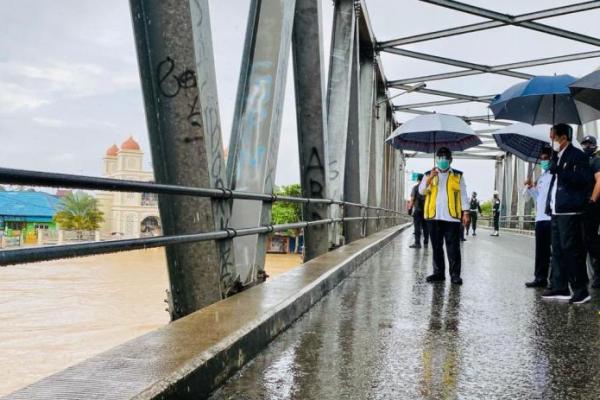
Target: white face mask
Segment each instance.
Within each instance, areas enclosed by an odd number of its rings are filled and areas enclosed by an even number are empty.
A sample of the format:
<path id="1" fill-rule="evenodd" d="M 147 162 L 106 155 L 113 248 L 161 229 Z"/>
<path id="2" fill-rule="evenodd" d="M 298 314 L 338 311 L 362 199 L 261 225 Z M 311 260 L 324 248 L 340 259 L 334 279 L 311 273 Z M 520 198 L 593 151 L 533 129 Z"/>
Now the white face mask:
<path id="1" fill-rule="evenodd" d="M 552 147 L 555 152 L 559 152 L 560 150 L 560 143 L 556 141 L 553 141 L 552 143 Z"/>

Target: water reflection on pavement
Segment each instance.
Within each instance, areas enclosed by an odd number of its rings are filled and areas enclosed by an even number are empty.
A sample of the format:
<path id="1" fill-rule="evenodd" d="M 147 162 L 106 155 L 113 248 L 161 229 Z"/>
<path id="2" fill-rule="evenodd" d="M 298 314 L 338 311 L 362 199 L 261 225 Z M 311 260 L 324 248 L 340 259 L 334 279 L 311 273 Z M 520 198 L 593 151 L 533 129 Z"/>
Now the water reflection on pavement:
<path id="1" fill-rule="evenodd" d="M 598 292 L 593 303 L 577 306 L 540 300 L 540 291 L 524 288 L 524 282 L 531 278 L 533 267 L 533 241 L 530 237 L 505 235 L 495 239 L 483 234 L 463 243 L 463 287 L 456 287 L 444 282 L 433 286 L 423 281 L 430 270 L 430 250 L 416 251 L 408 248 L 411 237 L 408 231 L 373 257 L 272 343 L 269 347 L 212 396 L 212 400 L 235 399 L 562 399 L 600 399 L 600 322 Z"/>

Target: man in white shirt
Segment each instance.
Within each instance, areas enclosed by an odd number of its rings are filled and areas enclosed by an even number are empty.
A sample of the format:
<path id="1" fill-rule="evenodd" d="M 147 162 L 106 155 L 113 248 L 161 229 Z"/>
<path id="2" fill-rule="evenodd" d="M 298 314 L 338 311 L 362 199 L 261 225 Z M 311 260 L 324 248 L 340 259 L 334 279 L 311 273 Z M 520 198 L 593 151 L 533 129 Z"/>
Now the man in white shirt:
<path id="1" fill-rule="evenodd" d="M 433 274 L 426 278 L 427 282 L 445 281 L 445 260 L 443 246 L 445 242 L 449 265 L 449 270 L 452 284 L 462 285 L 461 270 L 460 235 L 461 223 L 466 226 L 470 223 L 469 214 L 469 198 L 462 172 L 451 168 L 452 156 L 451 151 L 445 147 L 441 147 L 436 153 L 436 167 L 427 173 L 419 186 L 419 193 L 426 196 L 424 213 L 429 229 L 433 253 Z"/>
<path id="2" fill-rule="evenodd" d="M 525 182 L 527 192 L 534 200 L 536 204 L 535 245 L 535 261 L 534 280 L 525 283 L 525 286 L 532 288 L 548 286 L 548 276 L 551 260 L 551 217 L 546 214 L 546 203 L 552 177 L 549 171 L 550 165 L 551 150 L 549 146 L 542 150 L 540 157 L 540 165 L 542 173 L 534 187 L 531 181 Z"/>

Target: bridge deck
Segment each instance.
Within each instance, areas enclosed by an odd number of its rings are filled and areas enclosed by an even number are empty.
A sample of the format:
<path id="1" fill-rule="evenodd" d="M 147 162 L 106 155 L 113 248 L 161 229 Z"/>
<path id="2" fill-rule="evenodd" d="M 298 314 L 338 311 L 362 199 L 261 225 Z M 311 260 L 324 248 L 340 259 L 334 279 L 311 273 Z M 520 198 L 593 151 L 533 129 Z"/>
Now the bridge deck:
<path id="1" fill-rule="evenodd" d="M 409 250 L 412 229 L 403 233 L 366 263 L 279 337 L 264 351 L 213 395 L 212 399 L 275 399 L 286 398 L 309 399 L 436 399 L 457 398 L 600 399 L 600 320 L 598 300 L 579 306 L 540 300 L 540 291 L 525 288 L 523 283 L 532 276 L 533 238 L 509 234 L 492 239 L 485 230 L 463 244 L 463 287 L 452 287 L 449 282 L 433 286 L 423 281 L 431 269 L 430 250 Z"/>

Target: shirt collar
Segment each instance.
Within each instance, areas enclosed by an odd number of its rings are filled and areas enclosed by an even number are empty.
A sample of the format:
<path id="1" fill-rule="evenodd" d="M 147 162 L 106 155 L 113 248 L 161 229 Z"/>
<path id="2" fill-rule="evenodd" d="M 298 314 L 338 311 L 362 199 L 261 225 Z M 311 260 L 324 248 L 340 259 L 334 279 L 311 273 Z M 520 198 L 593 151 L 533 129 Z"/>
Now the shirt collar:
<path id="1" fill-rule="evenodd" d="M 571 143 L 568 144 L 568 145 L 563 148 L 563 149 L 559 151 L 558 156 L 559 157 L 561 157 L 565 150 L 570 146 L 571 146 Z"/>

